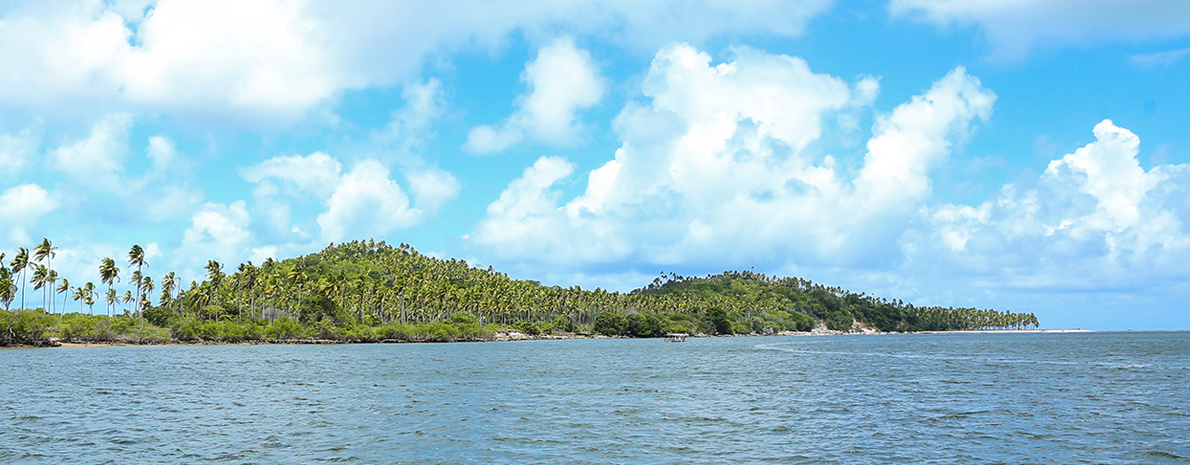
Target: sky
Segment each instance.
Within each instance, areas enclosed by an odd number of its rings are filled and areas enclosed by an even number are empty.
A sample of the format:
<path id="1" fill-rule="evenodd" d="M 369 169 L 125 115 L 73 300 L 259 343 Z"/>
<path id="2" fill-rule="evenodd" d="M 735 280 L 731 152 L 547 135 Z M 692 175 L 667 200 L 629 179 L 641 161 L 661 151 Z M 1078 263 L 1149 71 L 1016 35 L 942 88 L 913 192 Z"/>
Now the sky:
<path id="1" fill-rule="evenodd" d="M 324 2 L 309 0 L 49 1 L 0 1 L 0 249 L 8 258 L 48 237 L 59 248 L 52 264 L 72 285 L 98 281 L 98 265 L 105 256 L 124 263 L 133 243 L 145 247 L 149 277 L 176 270 L 186 281 L 201 279 L 207 260 L 233 265 L 316 252 L 331 243 L 374 238 L 550 284 L 629 291 L 664 273 L 703 275 L 736 268 L 795 277 L 922 305 L 966 306 L 1035 313 L 1045 328 L 1190 330 L 1190 3 L 1178 0 L 817 0 Z"/>

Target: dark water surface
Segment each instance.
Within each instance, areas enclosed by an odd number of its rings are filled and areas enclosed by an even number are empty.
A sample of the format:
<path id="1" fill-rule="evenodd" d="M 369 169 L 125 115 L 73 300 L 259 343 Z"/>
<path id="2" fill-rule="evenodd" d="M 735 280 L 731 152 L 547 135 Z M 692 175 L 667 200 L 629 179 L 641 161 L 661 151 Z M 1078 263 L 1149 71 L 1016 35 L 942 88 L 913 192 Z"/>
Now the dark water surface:
<path id="1" fill-rule="evenodd" d="M 589 340 L 454 344 L 64 348 L 0 351 L 0 463 L 11 463 L 805 463 L 1190 463 L 1190 332 L 1167 333 L 991 334 L 690 339 L 681 345 L 654 340 Z"/>

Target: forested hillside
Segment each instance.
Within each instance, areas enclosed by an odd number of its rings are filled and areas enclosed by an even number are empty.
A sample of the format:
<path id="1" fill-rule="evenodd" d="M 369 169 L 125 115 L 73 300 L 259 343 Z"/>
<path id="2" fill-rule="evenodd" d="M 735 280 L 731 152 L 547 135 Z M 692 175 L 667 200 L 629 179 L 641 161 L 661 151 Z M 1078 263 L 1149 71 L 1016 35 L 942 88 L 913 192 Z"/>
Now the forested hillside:
<path id="1" fill-rule="evenodd" d="M 80 312 L 6 311 L 0 314 L 0 344 L 38 343 L 52 336 L 66 341 L 275 340 L 312 338 L 362 341 L 385 340 L 452 340 L 481 339 L 507 329 L 529 334 L 586 332 L 643 337 L 682 332 L 713 334 L 767 334 L 783 331 L 808 331 L 821 326 L 841 332 L 860 324 L 885 331 L 949 330 L 1036 327 L 1035 315 L 964 308 L 925 307 L 858 294 L 796 278 L 778 278 L 750 272 L 731 272 L 705 277 L 660 276 L 649 285 L 627 294 L 574 287 L 544 286 L 535 281 L 515 280 L 490 268 L 476 268 L 461 260 L 441 260 L 420 253 L 405 244 L 393 248 L 383 242 L 358 241 L 330 246 L 319 253 L 277 261 L 270 259 L 259 265 L 244 263 L 229 271 L 223 264 L 210 260 L 205 279 L 182 287 L 171 271 L 156 284 L 141 273 L 144 261 L 136 246 L 129 255 L 134 287 L 121 300 L 112 287 L 120 272 L 113 259 L 105 260 L 99 271 L 100 282 L 108 285 L 106 315 L 83 314 L 84 303 L 94 313 L 94 285 L 65 290 L 79 305 Z M 7 274 L 6 303 L 12 304 L 15 272 Z M 154 303 L 154 289 L 161 290 Z"/>

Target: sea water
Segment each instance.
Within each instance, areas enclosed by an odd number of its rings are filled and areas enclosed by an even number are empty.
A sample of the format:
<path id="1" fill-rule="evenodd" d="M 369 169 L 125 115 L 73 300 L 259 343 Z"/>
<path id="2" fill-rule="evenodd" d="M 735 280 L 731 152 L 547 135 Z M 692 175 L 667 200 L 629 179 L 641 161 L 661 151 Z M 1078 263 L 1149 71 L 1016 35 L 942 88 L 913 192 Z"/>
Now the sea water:
<path id="1" fill-rule="evenodd" d="M 1190 333 L 969 334 L 739 338 L 693 338 L 682 344 L 653 340 L 583 340 L 432 344 L 107 347 L 0 350 L 0 463 L 837 463 L 1190 463 Z"/>

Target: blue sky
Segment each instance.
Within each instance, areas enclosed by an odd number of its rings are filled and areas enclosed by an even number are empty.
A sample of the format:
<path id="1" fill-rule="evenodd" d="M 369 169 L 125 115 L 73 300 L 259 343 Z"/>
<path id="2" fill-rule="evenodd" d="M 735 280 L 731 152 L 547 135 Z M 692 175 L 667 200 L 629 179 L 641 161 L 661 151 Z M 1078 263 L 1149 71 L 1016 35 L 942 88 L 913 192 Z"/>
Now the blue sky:
<path id="1" fill-rule="evenodd" d="M 314 252 L 332 242 L 373 237 L 552 284 L 632 290 L 663 271 L 689 275 L 750 268 L 915 302 L 1035 312 L 1046 327 L 1190 329 L 1190 132 L 1190 91 L 1190 5 L 1177 1 L 799 0 L 661 2 L 572 0 L 548 2 L 369 2 L 140 0 L 105 2 L 0 2 L 0 249 L 9 255 L 48 236 L 60 248 L 54 266 L 74 284 L 95 280 L 102 257 L 124 258 L 132 243 L 146 247 L 153 277 L 174 270 L 196 280 L 208 258 L 231 264 Z"/>

